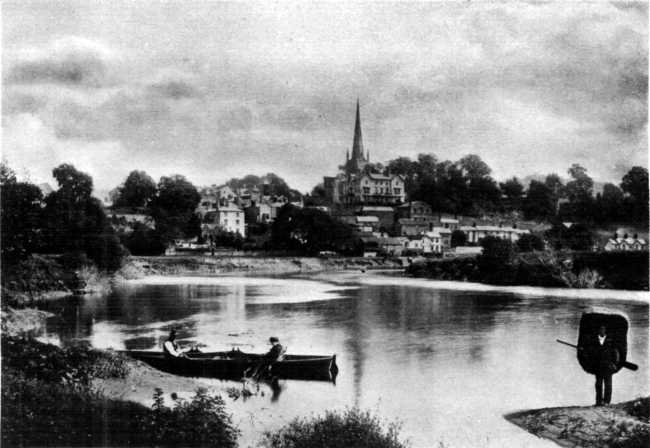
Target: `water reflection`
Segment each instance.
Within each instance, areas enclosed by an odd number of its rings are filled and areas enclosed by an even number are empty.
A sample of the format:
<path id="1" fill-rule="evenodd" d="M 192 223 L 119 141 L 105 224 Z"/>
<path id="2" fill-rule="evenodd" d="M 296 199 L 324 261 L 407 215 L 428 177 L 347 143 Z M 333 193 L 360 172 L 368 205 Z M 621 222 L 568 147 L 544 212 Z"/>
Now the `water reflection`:
<path id="1" fill-rule="evenodd" d="M 453 446 L 503 446 L 504 439 L 519 446 L 536 443 L 502 420 L 502 414 L 520 409 L 550 406 L 590 404 L 593 399 L 592 378 L 584 374 L 575 360 L 575 353 L 557 345 L 555 339 L 576 340 L 580 314 L 596 302 L 588 299 L 536 298 L 501 292 L 441 291 L 406 285 L 358 285 L 348 282 L 344 288 L 325 283 L 297 281 L 294 289 L 290 280 L 243 278 L 222 283 L 161 284 L 126 287 L 110 295 L 49 304 L 62 310 L 62 317 L 48 321 L 48 332 L 58 335 L 64 343 L 74 339 L 89 339 L 95 346 L 134 349 L 155 349 L 172 325 L 179 328 L 180 343 L 204 343 L 206 351 L 228 350 L 234 346 L 250 352 L 266 352 L 268 336 L 278 336 L 291 354 L 335 354 L 341 371 L 336 385 L 287 381 L 277 382 L 266 397 L 235 404 L 234 410 L 243 414 L 262 413 L 272 402 L 273 416 L 255 428 L 244 427 L 244 447 L 249 436 L 251 444 L 260 427 L 271 430 L 292 418 L 343 406 L 357 406 L 375 409 L 387 418 L 400 418 L 415 446 L 430 446 L 442 441 Z M 639 364 L 639 373 L 623 371 L 614 378 L 614 400 L 619 401 L 650 393 L 645 378 L 648 367 L 648 305 L 598 300 L 598 304 L 620 309 L 630 316 L 630 358 Z"/>

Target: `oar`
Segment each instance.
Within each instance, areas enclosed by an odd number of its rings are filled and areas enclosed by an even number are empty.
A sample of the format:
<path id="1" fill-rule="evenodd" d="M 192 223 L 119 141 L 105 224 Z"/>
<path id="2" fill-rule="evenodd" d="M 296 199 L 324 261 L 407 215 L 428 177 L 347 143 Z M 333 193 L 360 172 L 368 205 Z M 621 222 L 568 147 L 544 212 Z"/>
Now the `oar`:
<path id="1" fill-rule="evenodd" d="M 630 362 L 624 361 L 621 365 L 621 366 L 630 370 L 634 371 L 638 370 L 638 365 L 635 364 Z M 578 347 L 579 346 L 557 339 L 556 340 L 557 342 L 577 349 Z"/>

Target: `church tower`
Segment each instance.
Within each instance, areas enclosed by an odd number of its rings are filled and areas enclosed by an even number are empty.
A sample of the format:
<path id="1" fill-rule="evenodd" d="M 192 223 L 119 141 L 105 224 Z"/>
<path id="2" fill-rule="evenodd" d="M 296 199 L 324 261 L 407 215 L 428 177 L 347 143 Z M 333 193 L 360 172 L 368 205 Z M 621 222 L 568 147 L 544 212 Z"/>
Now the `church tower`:
<path id="1" fill-rule="evenodd" d="M 361 125 L 359 100 L 357 98 L 355 125 L 353 141 L 352 152 L 350 159 L 346 161 L 346 173 L 351 174 L 357 173 L 363 169 L 368 162 L 368 160 L 364 154 L 364 152 Z"/>

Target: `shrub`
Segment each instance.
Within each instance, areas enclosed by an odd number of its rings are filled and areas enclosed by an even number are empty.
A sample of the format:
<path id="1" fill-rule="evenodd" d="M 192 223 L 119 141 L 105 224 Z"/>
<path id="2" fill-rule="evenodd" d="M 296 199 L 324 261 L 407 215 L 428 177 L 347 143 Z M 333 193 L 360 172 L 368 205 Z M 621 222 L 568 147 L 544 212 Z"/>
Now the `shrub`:
<path id="1" fill-rule="evenodd" d="M 296 419 L 278 431 L 265 433 L 262 445 L 267 448 L 346 448 L 350 447 L 361 448 L 403 448 L 408 445 L 399 441 L 399 424 L 391 423 L 386 426 L 383 421 L 369 412 L 356 409 L 351 409 L 341 412 L 328 411 L 324 416 L 319 416 L 309 419 Z"/>
<path id="2" fill-rule="evenodd" d="M 158 387 L 154 394 L 154 402 L 150 411 L 142 422 L 142 426 L 149 429 L 150 443 L 155 446 L 163 445 L 182 446 L 211 446 L 223 448 L 236 447 L 239 430 L 233 426 L 231 416 L 225 412 L 225 405 L 220 396 L 209 396 L 205 388 L 198 388 L 191 401 L 175 398 L 175 407 L 171 408 L 164 406 L 163 392 Z"/>
<path id="3" fill-rule="evenodd" d="M 3 364 L 2 385 L 2 446 L 122 446 L 137 445 L 141 446 L 146 444 L 145 433 L 139 423 L 149 410 L 144 406 L 130 402 L 107 399 L 87 388 L 72 384 L 62 384 L 29 377 L 16 370 L 6 368 Z"/>
<path id="4" fill-rule="evenodd" d="M 87 345 L 80 344 L 64 349 L 59 348 L 53 345 L 41 343 L 31 338 L 26 339 L 2 336 L 2 367 L 21 371 L 25 377 L 53 383 L 63 383 L 84 386 L 89 385 L 93 378 L 124 377 L 128 371 L 126 360 L 119 354 L 90 349 Z"/>
<path id="5" fill-rule="evenodd" d="M 650 444 L 650 429 L 647 425 L 635 424 L 626 422 L 613 425 L 608 431 L 608 435 L 604 441 L 605 446 L 612 448 L 647 448 Z"/>

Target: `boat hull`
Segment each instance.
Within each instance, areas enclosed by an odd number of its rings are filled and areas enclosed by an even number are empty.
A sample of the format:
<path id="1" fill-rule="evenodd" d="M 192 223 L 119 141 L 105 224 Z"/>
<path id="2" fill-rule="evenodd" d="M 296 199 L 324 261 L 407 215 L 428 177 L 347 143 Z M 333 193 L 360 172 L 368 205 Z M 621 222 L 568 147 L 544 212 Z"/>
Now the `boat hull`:
<path id="1" fill-rule="evenodd" d="M 159 352 L 130 350 L 122 352 L 133 358 L 144 362 L 157 369 L 170 373 L 183 376 L 202 377 L 225 379 L 241 379 L 247 369 L 255 368 L 263 361 L 264 355 L 246 353 L 237 351 L 225 352 L 188 353 L 186 358 L 170 358 Z M 271 367 L 271 375 L 278 378 L 323 381 L 334 381 L 338 371 L 335 360 L 336 356 L 312 356 L 288 355 L 284 360 L 274 363 Z"/>

